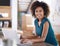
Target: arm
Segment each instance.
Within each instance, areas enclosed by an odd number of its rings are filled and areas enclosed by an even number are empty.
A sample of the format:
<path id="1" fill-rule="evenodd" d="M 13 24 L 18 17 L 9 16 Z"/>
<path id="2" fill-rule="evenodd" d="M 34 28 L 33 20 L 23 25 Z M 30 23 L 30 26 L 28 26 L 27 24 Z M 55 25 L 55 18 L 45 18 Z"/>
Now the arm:
<path id="1" fill-rule="evenodd" d="M 41 42 L 45 41 L 46 37 L 48 32 L 49 24 L 48 22 L 45 22 L 43 28 L 42 36 L 40 38 L 32 39 L 30 40 L 34 43 L 37 42 Z"/>
<path id="2" fill-rule="evenodd" d="M 34 28 L 32 32 L 32 35 L 28 36 L 26 36 L 22 35 L 22 38 L 25 39 L 33 39 L 38 37 L 36 34 L 35 27 L 34 25 Z"/>
<path id="3" fill-rule="evenodd" d="M 22 39 L 33 39 L 39 37 L 35 35 L 30 35 L 32 36 L 22 36 Z"/>

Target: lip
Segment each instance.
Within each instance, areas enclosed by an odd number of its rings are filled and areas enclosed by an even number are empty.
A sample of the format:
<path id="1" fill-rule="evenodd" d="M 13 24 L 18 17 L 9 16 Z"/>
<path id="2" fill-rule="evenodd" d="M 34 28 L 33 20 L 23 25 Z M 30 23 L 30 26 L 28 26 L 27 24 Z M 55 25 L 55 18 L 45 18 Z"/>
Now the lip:
<path id="1" fill-rule="evenodd" d="M 38 17 L 42 16 L 43 15 L 38 15 Z"/>
<path id="2" fill-rule="evenodd" d="M 36 16 L 43 16 L 40 14 L 38 15 Z"/>

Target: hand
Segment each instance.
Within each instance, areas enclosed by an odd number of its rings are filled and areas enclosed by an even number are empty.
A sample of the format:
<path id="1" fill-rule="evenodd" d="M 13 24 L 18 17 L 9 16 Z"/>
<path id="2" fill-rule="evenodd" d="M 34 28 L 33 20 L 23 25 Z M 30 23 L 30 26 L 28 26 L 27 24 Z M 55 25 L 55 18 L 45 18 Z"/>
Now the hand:
<path id="1" fill-rule="evenodd" d="M 31 40 L 28 39 L 24 39 L 23 38 L 22 43 L 26 43 Z"/>
<path id="2" fill-rule="evenodd" d="M 28 39 L 26 39 L 22 42 L 25 43 L 26 43 L 30 40 Z"/>

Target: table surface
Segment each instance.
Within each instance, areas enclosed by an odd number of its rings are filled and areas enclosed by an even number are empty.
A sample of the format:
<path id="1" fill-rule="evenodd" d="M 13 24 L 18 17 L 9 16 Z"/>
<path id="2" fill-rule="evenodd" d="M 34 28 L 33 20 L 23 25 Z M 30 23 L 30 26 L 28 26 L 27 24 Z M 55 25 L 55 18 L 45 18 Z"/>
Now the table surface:
<path id="1" fill-rule="evenodd" d="M 41 43 L 36 43 L 31 46 L 53 46 L 53 45 L 43 42 Z"/>
<path id="2" fill-rule="evenodd" d="M 4 41 L 3 43 L 4 43 L 4 46 L 13 46 L 13 44 L 17 46 L 53 46 L 53 45 L 44 42 L 41 42 L 41 43 L 34 43 L 34 44 L 30 44 L 29 42 L 28 44 L 19 44 L 19 45 L 16 45 L 16 43 L 13 43 L 12 41 L 9 40 L 7 41 L 7 39 L 3 40 Z M 13 44 L 12 44 L 13 43 Z"/>
<path id="3" fill-rule="evenodd" d="M 31 45 L 29 44 L 22 44 L 16 46 L 54 46 L 52 45 L 44 42 L 42 43 L 36 43 Z"/>

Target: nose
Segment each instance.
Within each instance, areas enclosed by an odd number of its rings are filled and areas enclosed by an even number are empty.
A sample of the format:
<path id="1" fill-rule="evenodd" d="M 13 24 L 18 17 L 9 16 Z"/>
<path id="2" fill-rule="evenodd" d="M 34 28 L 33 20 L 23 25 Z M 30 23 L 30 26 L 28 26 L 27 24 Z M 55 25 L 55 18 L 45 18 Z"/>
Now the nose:
<path id="1" fill-rule="evenodd" d="M 39 12 L 36 14 L 40 15 L 42 13 Z"/>
<path id="2" fill-rule="evenodd" d="M 38 16 L 42 15 L 40 14 L 42 13 L 38 12 Z"/>

